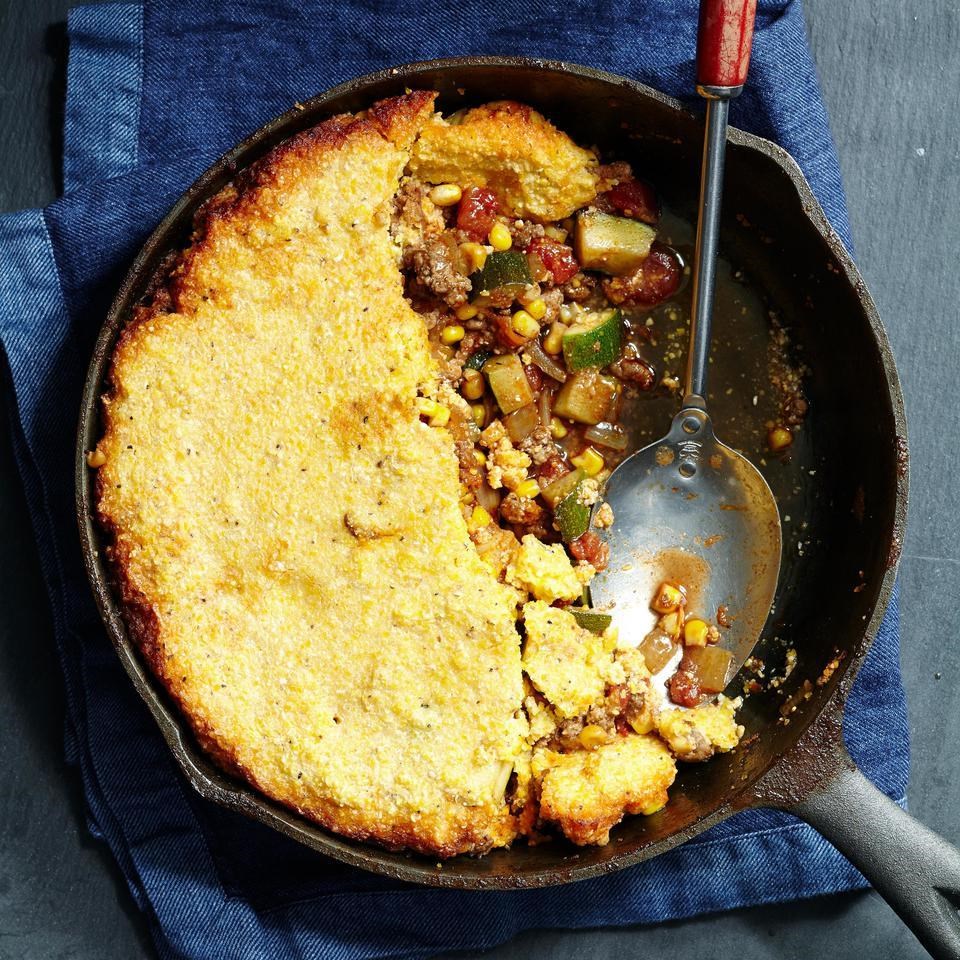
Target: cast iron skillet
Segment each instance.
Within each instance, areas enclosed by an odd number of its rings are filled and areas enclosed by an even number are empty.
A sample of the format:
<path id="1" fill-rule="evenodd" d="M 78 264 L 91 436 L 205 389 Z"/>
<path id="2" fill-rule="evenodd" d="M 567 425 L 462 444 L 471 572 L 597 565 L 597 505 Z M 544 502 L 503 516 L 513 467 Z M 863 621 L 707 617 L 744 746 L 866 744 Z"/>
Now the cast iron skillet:
<path id="1" fill-rule="evenodd" d="M 411 87 L 439 90 L 442 110 L 505 97 L 520 99 L 543 111 L 578 141 L 631 160 L 679 214 L 692 213 L 696 196 L 702 125 L 678 101 L 627 79 L 568 64 L 516 58 L 462 58 L 419 63 L 380 72 L 338 86 L 270 122 L 211 167 L 177 203 L 140 252 L 116 298 L 97 342 L 85 384 L 76 459 L 77 505 L 86 566 L 100 610 L 124 667 L 149 707 L 185 775 L 202 796 L 237 810 L 340 861 L 403 880 L 462 889 L 528 888 L 575 881 L 617 870 L 669 850 L 743 808 L 772 807 L 790 811 L 814 825 L 859 867 L 937 957 L 960 957 L 960 854 L 882 795 L 856 770 L 843 745 L 841 722 L 844 702 L 890 599 L 904 529 L 907 501 L 906 429 L 900 385 L 885 333 L 865 284 L 792 159 L 777 145 L 732 128 L 729 137 L 722 250 L 778 310 L 811 372 L 806 384 L 811 409 L 794 454 L 795 466 L 772 481 L 806 529 L 798 542 L 788 540 L 778 596 L 759 653 L 775 669 L 788 646 L 796 649 L 797 663 L 782 689 L 749 697 L 742 712 L 748 735 L 738 751 L 683 769 L 666 808 L 650 818 L 626 818 L 607 847 L 579 849 L 560 841 L 534 847 L 523 844 L 479 858 L 459 857 L 440 866 L 432 859 L 388 851 L 332 835 L 222 772 L 201 750 L 127 635 L 105 562 L 85 455 L 101 434 L 99 402 L 116 336 L 167 252 L 184 244 L 194 210 L 243 168 L 282 140 L 336 112 L 355 111 Z M 741 351 L 723 349 L 721 328 L 712 376 L 718 395 L 745 363 L 762 360 L 766 339 L 745 336 Z M 735 406 L 716 414 L 724 437 L 739 418 Z M 784 691 L 796 708 L 783 723 Z"/>

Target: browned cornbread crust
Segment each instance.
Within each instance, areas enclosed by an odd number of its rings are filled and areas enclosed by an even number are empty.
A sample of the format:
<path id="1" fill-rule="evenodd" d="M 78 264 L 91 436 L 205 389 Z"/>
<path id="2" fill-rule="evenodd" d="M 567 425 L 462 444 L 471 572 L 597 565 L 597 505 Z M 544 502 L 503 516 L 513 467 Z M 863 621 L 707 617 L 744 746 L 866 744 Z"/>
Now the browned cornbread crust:
<path id="1" fill-rule="evenodd" d="M 477 556 L 460 511 L 457 462 L 447 434 L 420 422 L 415 397 L 435 390 L 436 372 L 423 323 L 406 303 L 389 225 L 393 198 L 417 131 L 432 116 L 435 93 L 417 92 L 374 105 L 364 115 L 336 117 L 284 143 L 209 202 L 198 215 L 193 244 L 174 261 L 168 279 L 126 327 L 115 350 L 99 451 L 107 460 L 98 473 L 98 514 L 113 538 L 110 554 L 132 635 L 209 752 L 264 793 L 341 834 L 442 856 L 506 845 L 515 835 L 517 823 L 503 800 L 505 780 L 526 736 L 514 595 Z"/>

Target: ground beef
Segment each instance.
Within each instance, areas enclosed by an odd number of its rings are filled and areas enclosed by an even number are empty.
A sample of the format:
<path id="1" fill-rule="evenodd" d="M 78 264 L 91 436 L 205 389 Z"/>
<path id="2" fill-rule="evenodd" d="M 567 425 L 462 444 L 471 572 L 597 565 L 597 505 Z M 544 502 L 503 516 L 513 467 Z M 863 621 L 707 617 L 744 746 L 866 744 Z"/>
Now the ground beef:
<path id="1" fill-rule="evenodd" d="M 600 181 L 599 185 L 599 189 L 604 192 L 617 183 L 634 178 L 630 164 L 624 161 L 618 161 L 606 164 L 602 164 L 597 167 L 597 174 Z"/>
<path id="2" fill-rule="evenodd" d="M 557 448 L 552 439 L 548 428 L 542 425 L 535 428 L 532 433 L 519 443 L 519 448 L 530 456 L 533 463 L 538 466 L 545 463 L 549 458 L 557 453 Z"/>
<path id="3" fill-rule="evenodd" d="M 477 327 L 468 326 L 474 322 L 474 320 L 464 322 L 467 331 L 458 348 L 457 356 L 465 362 L 471 355 L 479 350 L 491 348 L 495 342 L 495 336 L 485 320 L 481 320 Z M 473 318 L 477 321 L 481 318 Z"/>
<path id="4" fill-rule="evenodd" d="M 644 391 L 652 389 L 656 381 L 656 375 L 653 366 L 641 356 L 638 348 L 632 343 L 628 343 L 620 360 L 610 366 L 611 372 L 620 379 L 635 383 Z"/>
<path id="5" fill-rule="evenodd" d="M 555 450 L 539 467 L 537 472 L 539 479 L 546 484 L 558 479 L 571 471 L 571 466 L 567 463 L 563 454 Z"/>
<path id="6" fill-rule="evenodd" d="M 589 299 L 594 289 L 597 285 L 597 279 L 589 274 L 580 273 L 560 287 L 565 299 L 570 302 L 574 302 L 581 303 Z"/>
<path id="7" fill-rule="evenodd" d="M 471 490 L 477 490 L 483 483 L 483 472 L 474 455 L 475 446 L 472 440 L 459 440 L 454 443 L 459 465 L 460 480 Z"/>
<path id="8" fill-rule="evenodd" d="M 434 357 L 437 361 L 440 380 L 445 383 L 456 389 L 462 377 L 463 369 L 463 365 L 462 361 L 456 358 L 447 358 L 442 356 Z"/>
<path id="9" fill-rule="evenodd" d="M 509 227 L 513 240 L 513 246 L 521 250 L 526 250 L 532 240 L 538 237 L 544 236 L 544 227 L 540 224 L 522 220 L 517 220 L 510 223 Z"/>
<path id="10" fill-rule="evenodd" d="M 437 236 L 429 236 L 424 239 L 422 245 L 407 248 L 404 252 L 404 264 L 413 270 L 417 281 L 434 295 L 453 308 L 464 304 L 471 289 L 470 281 L 459 269 L 459 252 L 451 234 L 447 233 Z"/>
<path id="11" fill-rule="evenodd" d="M 646 707 L 646 695 L 644 691 L 631 691 L 625 683 L 612 688 L 607 699 L 615 699 L 618 707 L 619 716 L 628 723 L 635 720 L 639 721 L 644 715 Z"/>
<path id="12" fill-rule="evenodd" d="M 535 500 L 519 496 L 514 492 L 510 492 L 500 504 L 500 516 L 511 524 L 527 526 L 538 522 L 543 516 L 543 508 Z"/>
<path id="13" fill-rule="evenodd" d="M 448 310 L 434 307 L 431 309 L 417 309 L 423 302 L 416 301 L 411 304 L 418 313 L 429 331 L 440 325 L 444 325 L 450 321 L 451 315 Z"/>
<path id="14" fill-rule="evenodd" d="M 441 209 L 435 206 L 428 196 L 430 187 L 416 180 L 407 180 L 401 186 L 394 198 L 394 211 L 391 232 L 405 245 L 413 245 L 430 234 L 437 234 L 443 231 L 445 227 L 444 217 Z"/>
<path id="15" fill-rule="evenodd" d="M 603 702 L 590 707 L 585 715 L 562 721 L 548 743 L 550 748 L 564 752 L 582 749 L 578 737 L 586 725 L 599 726 L 612 738 L 618 733 L 617 720 L 621 712 L 616 688 L 612 688 L 611 692 L 605 697 Z"/>
<path id="16" fill-rule="evenodd" d="M 541 293 L 541 298 L 546 306 L 546 311 L 541 321 L 541 325 L 545 327 L 553 323 L 559 319 L 560 309 L 564 302 L 562 290 L 554 288 Z"/>

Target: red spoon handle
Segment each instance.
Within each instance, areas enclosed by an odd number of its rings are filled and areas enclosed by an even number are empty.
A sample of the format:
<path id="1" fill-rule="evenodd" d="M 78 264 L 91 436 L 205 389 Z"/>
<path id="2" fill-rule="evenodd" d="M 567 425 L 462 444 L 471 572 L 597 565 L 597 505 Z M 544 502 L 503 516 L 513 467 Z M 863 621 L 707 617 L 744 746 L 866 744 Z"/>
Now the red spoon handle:
<path id="1" fill-rule="evenodd" d="M 746 80 L 750 56 L 757 0 L 701 0 L 700 7 L 697 48 L 697 84 L 702 94 L 716 96 L 735 95 Z"/>

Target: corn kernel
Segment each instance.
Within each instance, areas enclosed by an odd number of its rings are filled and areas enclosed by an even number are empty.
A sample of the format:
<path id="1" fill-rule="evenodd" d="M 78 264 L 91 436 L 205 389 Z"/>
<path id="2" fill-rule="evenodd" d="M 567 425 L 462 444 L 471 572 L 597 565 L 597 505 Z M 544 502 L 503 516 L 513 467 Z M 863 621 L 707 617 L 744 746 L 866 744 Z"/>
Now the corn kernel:
<path id="1" fill-rule="evenodd" d="M 787 427 L 777 426 L 770 430 L 767 437 L 767 441 L 769 448 L 772 452 L 780 452 L 786 449 L 793 443 L 793 435 Z"/>
<path id="2" fill-rule="evenodd" d="M 607 732 L 600 726 L 596 724 L 587 724 L 582 730 L 578 736 L 578 740 L 581 746 L 589 750 L 594 750 L 606 743 L 608 740 Z"/>
<path id="3" fill-rule="evenodd" d="M 511 325 L 513 330 L 519 335 L 528 339 L 531 339 L 539 335 L 540 327 L 536 320 L 525 310 L 517 310 L 512 316 Z"/>
<path id="4" fill-rule="evenodd" d="M 459 245 L 459 249 L 465 261 L 468 274 L 483 269 L 488 254 L 486 248 L 481 244 L 474 242 L 465 242 Z"/>
<path id="5" fill-rule="evenodd" d="M 544 227 L 544 235 L 548 238 L 562 243 L 565 242 L 569 232 L 560 227 L 550 226 Z"/>
<path id="6" fill-rule="evenodd" d="M 650 816 L 662 810 L 666 805 L 666 801 L 654 801 L 645 807 L 641 808 L 640 813 L 644 816 Z"/>
<path id="7" fill-rule="evenodd" d="M 457 343 L 463 339 L 465 335 L 465 330 L 463 326 L 459 325 L 448 325 L 443 328 L 440 335 L 440 339 L 443 344 L 450 345 Z"/>
<path id="8" fill-rule="evenodd" d="M 543 341 L 543 348 L 549 354 L 556 355 L 560 354 L 562 347 L 562 341 L 565 331 L 562 324 L 554 321 Z"/>
<path id="9" fill-rule="evenodd" d="M 493 521 L 491 516 L 482 506 L 478 505 L 474 507 L 468 522 L 468 531 L 473 532 L 489 525 Z"/>
<path id="10" fill-rule="evenodd" d="M 430 190 L 429 195 L 430 200 L 438 207 L 447 207 L 459 202 L 462 196 L 461 188 L 458 185 L 450 183 L 436 185 Z"/>
<path id="11" fill-rule="evenodd" d="M 540 488 L 538 482 L 534 479 L 530 478 L 520 483 L 514 490 L 518 497 L 533 499 L 537 497 L 540 493 Z"/>
<path id="12" fill-rule="evenodd" d="M 699 618 L 690 618 L 685 623 L 683 629 L 684 645 L 689 646 L 704 647 L 707 643 L 709 625 L 703 620 Z"/>
<path id="13" fill-rule="evenodd" d="M 628 721 L 634 732 L 641 735 L 649 733 L 654 729 L 655 724 L 653 710 L 645 709 L 639 716 L 633 718 Z"/>
<path id="14" fill-rule="evenodd" d="M 491 229 L 488 238 L 490 245 L 497 251 L 505 251 L 510 249 L 512 245 L 512 237 L 508 228 L 502 223 L 496 223 Z"/>
<path id="15" fill-rule="evenodd" d="M 471 411 L 474 421 L 481 429 L 484 427 L 486 418 L 486 410 L 483 403 L 471 405 Z"/>
<path id="16" fill-rule="evenodd" d="M 542 320 L 547 311 L 547 306 L 544 300 L 539 297 L 526 305 L 526 310 L 537 321 Z"/>
<path id="17" fill-rule="evenodd" d="M 567 435 L 568 431 L 562 421 L 556 417 L 551 417 L 550 428 L 550 434 L 553 439 L 561 439 Z"/>
<path id="18" fill-rule="evenodd" d="M 449 420 L 450 416 L 450 411 L 448 407 L 429 398 L 418 398 L 417 404 L 420 415 L 427 417 L 431 426 L 440 427 L 445 426 Z"/>
<path id="19" fill-rule="evenodd" d="M 686 599 L 685 593 L 682 588 L 668 582 L 664 582 L 659 586 L 655 597 L 651 605 L 654 610 L 661 613 L 670 613 L 685 603 Z"/>
<path id="20" fill-rule="evenodd" d="M 86 459 L 88 467 L 95 469 L 104 465 L 107 461 L 106 455 L 98 448 L 95 449 L 87 453 Z"/>
<path id="21" fill-rule="evenodd" d="M 487 463 L 487 458 L 483 451 L 474 449 L 473 454 L 474 459 L 477 464 L 481 466 Z"/>
<path id="22" fill-rule="evenodd" d="M 578 456 L 572 458 L 571 461 L 574 465 L 584 470 L 588 477 L 594 477 L 604 468 L 604 460 L 602 455 L 597 452 L 594 448 L 589 447 Z"/>
<path id="23" fill-rule="evenodd" d="M 464 382 L 461 388 L 461 393 L 466 400 L 478 400 L 483 394 L 485 390 L 485 379 L 480 372 L 471 368 L 466 368 L 463 373 Z"/>
<path id="24" fill-rule="evenodd" d="M 456 309 L 455 314 L 458 320 L 463 321 L 469 320 L 475 318 L 478 314 L 478 308 L 470 304 L 465 304 Z"/>

